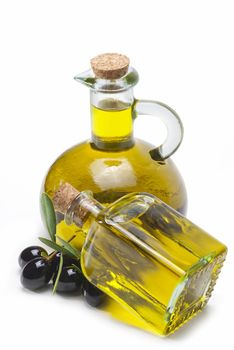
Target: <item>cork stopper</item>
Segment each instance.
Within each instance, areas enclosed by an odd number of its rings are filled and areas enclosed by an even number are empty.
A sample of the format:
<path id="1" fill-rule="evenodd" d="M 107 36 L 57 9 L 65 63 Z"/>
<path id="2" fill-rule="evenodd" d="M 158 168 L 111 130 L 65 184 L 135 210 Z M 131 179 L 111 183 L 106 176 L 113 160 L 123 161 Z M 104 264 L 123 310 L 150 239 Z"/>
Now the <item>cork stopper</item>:
<path id="1" fill-rule="evenodd" d="M 125 75 L 127 73 L 129 65 L 129 58 L 126 56 L 121 54 L 113 53 L 107 53 L 96 56 L 92 59 L 91 60 L 91 66 L 96 76 L 103 79 L 118 79 Z"/>
<path id="2" fill-rule="evenodd" d="M 73 202 L 77 197 L 80 193 L 80 192 L 73 187 L 73 186 L 68 183 L 63 183 L 58 189 L 55 193 L 54 197 L 53 198 L 53 204 L 55 209 L 59 212 L 69 216 L 69 219 L 67 218 L 65 219 L 66 223 L 70 225 L 70 224 L 75 223 L 78 227 L 82 227 L 87 218 L 89 214 L 89 210 L 80 205 L 76 202 L 77 201 Z M 71 216 L 70 218 L 70 214 L 72 214 Z M 68 214 L 69 211 L 69 215 Z"/>
<path id="3" fill-rule="evenodd" d="M 61 185 L 55 193 L 54 197 L 53 198 L 54 209 L 64 214 L 66 213 L 73 200 L 78 196 L 80 192 L 78 191 L 72 186 L 68 183 L 63 183 L 65 184 Z"/>

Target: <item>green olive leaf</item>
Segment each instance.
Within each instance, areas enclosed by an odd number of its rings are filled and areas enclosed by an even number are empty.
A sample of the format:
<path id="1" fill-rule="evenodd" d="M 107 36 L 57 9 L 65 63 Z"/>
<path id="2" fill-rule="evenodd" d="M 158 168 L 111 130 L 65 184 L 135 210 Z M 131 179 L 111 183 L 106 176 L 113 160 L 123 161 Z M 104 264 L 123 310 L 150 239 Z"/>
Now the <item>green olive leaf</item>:
<path id="1" fill-rule="evenodd" d="M 62 271 L 63 263 L 63 255 L 61 254 L 60 258 L 58 271 L 54 285 L 52 292 L 54 294 L 56 291 L 60 276 Z"/>
<path id="2" fill-rule="evenodd" d="M 41 209 L 43 220 L 48 231 L 51 239 L 53 241 L 55 241 L 56 229 L 56 217 L 54 207 L 52 201 L 48 195 L 44 192 L 43 192 L 40 197 Z"/>
<path id="3" fill-rule="evenodd" d="M 80 258 L 80 251 L 72 246 L 66 241 L 62 239 L 62 238 L 57 235 L 56 236 L 61 242 L 66 250 L 67 250 L 73 255 L 77 257 L 75 258 Z"/>
<path id="4" fill-rule="evenodd" d="M 56 251 L 62 252 L 61 253 L 77 259 L 77 256 L 73 254 L 68 250 L 64 247 L 58 244 L 53 241 L 50 240 L 43 237 L 39 237 L 39 240 L 43 243 Z"/>

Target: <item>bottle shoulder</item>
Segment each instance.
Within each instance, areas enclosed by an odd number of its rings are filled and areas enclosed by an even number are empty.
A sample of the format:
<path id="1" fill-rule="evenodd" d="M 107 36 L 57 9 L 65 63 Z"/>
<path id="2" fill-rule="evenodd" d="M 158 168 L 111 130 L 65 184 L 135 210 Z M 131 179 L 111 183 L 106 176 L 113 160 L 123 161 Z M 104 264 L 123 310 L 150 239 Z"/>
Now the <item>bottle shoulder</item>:
<path id="1" fill-rule="evenodd" d="M 129 148 L 121 150 L 114 151 L 104 150 L 97 148 L 90 140 L 86 140 L 71 147 L 64 151 L 55 161 L 56 162 L 62 160 L 60 159 L 78 157 L 82 156 L 87 158 L 87 160 L 104 157 L 109 158 L 113 157 L 114 158 L 127 158 L 131 159 L 131 157 L 140 157 L 139 160 L 141 160 L 144 158 L 156 163 L 167 165 L 167 164 L 171 164 L 174 162 L 170 159 L 160 161 L 156 161 L 152 159 L 149 152 L 156 147 L 155 146 L 141 139 L 136 138 L 133 146 Z"/>
<path id="2" fill-rule="evenodd" d="M 85 170 L 98 173 L 102 170 L 107 171 L 107 167 L 116 177 L 120 170 L 122 175 L 122 170 L 126 170 L 126 174 L 133 173 L 138 177 L 147 176 L 149 180 L 157 175 L 159 180 L 162 177 L 168 180 L 172 176 L 180 178 L 179 172 L 173 160 L 169 158 L 165 160 L 154 160 L 152 157 L 150 152 L 155 146 L 141 139 L 135 139 L 134 145 L 130 148 L 118 151 L 108 151 L 99 149 L 89 140 L 87 140 L 75 145 L 68 149 L 59 156 L 52 165 L 50 169 L 57 168 L 62 170 L 63 172 L 65 167 L 68 171 L 73 172 L 78 169 L 82 170 L 83 173 Z"/>
<path id="3" fill-rule="evenodd" d="M 173 206 L 177 209 L 184 207 L 186 200 L 186 192 L 182 177 L 171 159 L 163 161 L 156 161 L 151 158 L 150 151 L 154 146 L 149 143 L 136 138 L 134 146 L 128 149 L 120 151 L 103 151 L 98 149 L 88 140 L 85 141 L 72 147 L 59 156 L 51 166 L 46 176 L 44 186 L 45 190 L 51 194 L 61 182 L 67 182 L 71 184 L 79 190 L 90 190 L 97 195 L 101 196 L 101 202 L 107 203 L 112 201 L 127 193 L 140 191 L 151 193 L 157 196 Z"/>

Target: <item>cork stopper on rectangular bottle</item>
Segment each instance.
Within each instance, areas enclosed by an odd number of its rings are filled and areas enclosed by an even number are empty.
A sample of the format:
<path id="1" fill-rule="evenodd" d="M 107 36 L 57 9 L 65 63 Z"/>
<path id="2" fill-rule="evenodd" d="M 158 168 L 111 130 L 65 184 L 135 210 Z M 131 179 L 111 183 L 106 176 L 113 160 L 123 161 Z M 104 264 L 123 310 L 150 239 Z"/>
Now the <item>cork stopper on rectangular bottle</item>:
<path id="1" fill-rule="evenodd" d="M 68 183 L 63 183 L 57 190 L 54 195 L 53 200 L 54 209 L 59 212 L 65 215 L 65 220 L 68 225 L 73 223 L 79 227 L 82 227 L 87 218 L 89 214 L 89 210 L 82 205 L 81 204 L 81 199 L 79 197 L 82 193 L 77 190 L 71 185 Z"/>
<path id="2" fill-rule="evenodd" d="M 64 214 L 66 213 L 72 202 L 80 193 L 80 192 L 76 190 L 73 186 L 68 183 L 64 183 L 59 187 L 55 193 L 53 199 L 54 209 Z"/>

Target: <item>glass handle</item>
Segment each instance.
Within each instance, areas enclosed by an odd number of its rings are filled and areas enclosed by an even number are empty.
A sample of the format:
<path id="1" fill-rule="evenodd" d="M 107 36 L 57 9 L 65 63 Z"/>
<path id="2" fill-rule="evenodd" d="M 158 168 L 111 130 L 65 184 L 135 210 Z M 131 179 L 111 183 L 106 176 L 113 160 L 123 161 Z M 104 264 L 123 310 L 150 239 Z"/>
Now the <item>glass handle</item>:
<path id="1" fill-rule="evenodd" d="M 183 126 L 181 121 L 179 117 L 175 111 L 164 103 L 148 100 L 136 100 L 133 109 L 133 114 L 136 118 L 139 115 L 151 115 L 159 117 L 165 125 L 167 129 L 167 135 L 166 139 L 163 144 L 154 149 L 150 150 L 151 157 L 155 160 L 162 160 L 166 159 L 172 155 L 177 149 L 180 145 L 182 141 L 183 137 Z"/>

